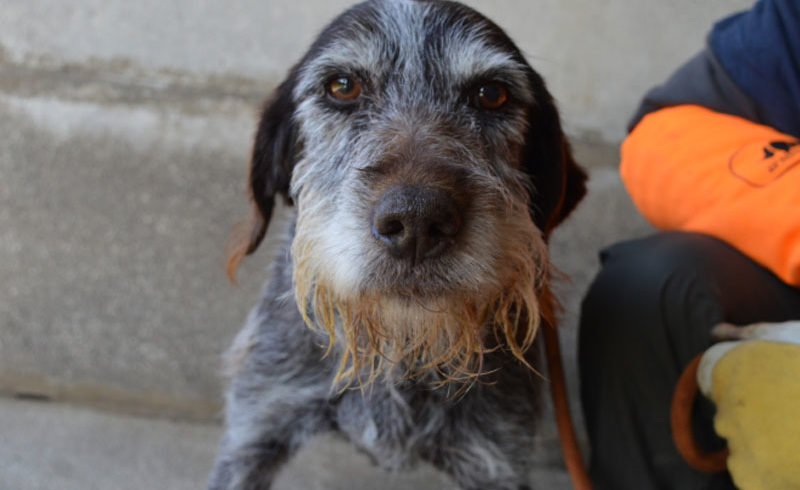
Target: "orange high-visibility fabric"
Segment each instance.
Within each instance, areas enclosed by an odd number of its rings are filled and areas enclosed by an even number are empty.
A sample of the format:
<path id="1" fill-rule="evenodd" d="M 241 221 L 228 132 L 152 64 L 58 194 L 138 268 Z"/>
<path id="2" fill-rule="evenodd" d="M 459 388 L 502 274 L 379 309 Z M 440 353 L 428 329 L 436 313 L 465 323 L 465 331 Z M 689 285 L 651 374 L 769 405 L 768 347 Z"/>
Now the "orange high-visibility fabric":
<path id="1" fill-rule="evenodd" d="M 796 138 L 738 117 L 722 114 L 695 105 L 683 105 L 659 110 L 648 115 L 640 121 L 622 145 L 621 175 L 628 191 L 639 210 L 653 225 L 661 229 L 694 231 L 711 235 L 724 240 L 772 271 L 787 283 L 800 287 L 800 141 Z"/>

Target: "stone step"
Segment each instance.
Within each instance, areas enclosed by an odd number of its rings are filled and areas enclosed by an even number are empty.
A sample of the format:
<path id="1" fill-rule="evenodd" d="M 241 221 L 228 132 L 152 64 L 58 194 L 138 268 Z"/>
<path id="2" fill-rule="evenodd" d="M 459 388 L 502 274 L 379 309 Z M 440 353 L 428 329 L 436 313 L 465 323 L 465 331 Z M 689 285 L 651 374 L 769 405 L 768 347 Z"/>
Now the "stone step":
<path id="1" fill-rule="evenodd" d="M 152 489 L 186 490 L 203 488 L 219 443 L 220 428 L 212 425 L 150 419 L 106 413 L 61 404 L 0 398 L 0 488 L 19 490 L 129 490 Z"/>
<path id="2" fill-rule="evenodd" d="M 233 3 L 208 0 L 178 0 L 167 3 L 157 0 L 144 0 L 134 3 L 118 0 L 82 0 L 70 3 L 59 0 L 4 0 L 0 24 L 0 60 L 43 66 L 82 65 L 105 70 L 108 65 L 127 67 L 146 73 L 167 72 L 209 79 L 234 76 L 277 82 L 308 47 L 315 36 L 329 20 L 355 2 L 351 0 L 315 0 L 300 2 L 241 0 Z M 549 2 L 465 0 L 505 28 L 537 70 L 543 74 L 560 104 L 572 133 L 608 141 L 621 140 L 626 122 L 644 91 L 663 80 L 680 63 L 699 50 L 712 22 L 729 13 L 752 6 L 753 0 L 713 0 L 702 2 L 679 2 L 616 0 L 576 0 L 572 3 Z"/>
<path id="3" fill-rule="evenodd" d="M 222 263 L 228 231 L 246 212 L 245 183 L 249 148 L 260 98 L 253 86 L 228 80 L 222 87 L 212 84 L 182 84 L 168 77 L 133 83 L 123 71 L 113 83 L 82 67 L 62 71 L 0 63 L 0 131 L 4 135 L 0 156 L 0 275 L 7 287 L 0 300 L 0 390 L 89 403 L 117 403 L 135 412 L 152 409 L 204 420 L 215 416 L 219 408 L 219 355 L 245 317 L 258 292 L 268 252 L 251 260 L 252 274 L 242 273 L 240 287 L 229 286 Z"/>
<path id="4" fill-rule="evenodd" d="M 0 398 L 0 488 L 19 490 L 132 490 L 148 489 L 193 490 L 203 488 L 213 462 L 222 430 L 215 425 L 153 419 L 105 413 L 62 404 Z M 280 472 L 274 486 L 274 490 L 457 490 L 447 477 L 427 465 L 396 473 L 388 473 L 376 468 L 367 458 L 341 439 L 328 435 L 317 438 L 299 452 Z M 564 470 L 543 464 L 534 468 L 531 477 L 537 488 L 568 490 L 572 487 Z"/>

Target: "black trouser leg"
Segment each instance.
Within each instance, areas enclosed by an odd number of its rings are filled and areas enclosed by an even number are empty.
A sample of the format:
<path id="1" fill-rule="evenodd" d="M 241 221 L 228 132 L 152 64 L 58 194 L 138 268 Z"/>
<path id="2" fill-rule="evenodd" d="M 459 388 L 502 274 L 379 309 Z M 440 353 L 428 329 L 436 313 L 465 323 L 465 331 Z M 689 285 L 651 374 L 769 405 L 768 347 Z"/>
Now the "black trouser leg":
<path id="1" fill-rule="evenodd" d="M 672 443 L 669 421 L 670 402 L 675 383 L 688 362 L 711 344 L 709 329 L 722 320 L 741 325 L 760 321 L 781 321 L 800 318 L 800 290 L 787 286 L 775 276 L 723 242 L 704 235 L 673 232 L 617 244 L 601 252 L 603 267 L 583 301 L 580 325 L 579 352 L 582 402 L 592 450 L 590 469 L 597 490 L 698 490 L 734 488 L 727 474 L 707 475 L 694 471 L 685 464 Z M 696 437 L 709 451 L 724 444 L 713 434 L 713 405 L 703 400 L 695 409 Z"/>

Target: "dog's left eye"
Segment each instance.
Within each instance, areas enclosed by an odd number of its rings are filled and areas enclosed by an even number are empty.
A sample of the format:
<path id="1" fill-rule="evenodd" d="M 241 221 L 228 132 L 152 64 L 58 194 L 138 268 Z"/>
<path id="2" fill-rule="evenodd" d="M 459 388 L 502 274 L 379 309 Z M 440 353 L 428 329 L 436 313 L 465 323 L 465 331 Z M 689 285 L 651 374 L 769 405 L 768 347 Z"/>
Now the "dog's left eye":
<path id="1" fill-rule="evenodd" d="M 480 109 L 493 111 L 502 108 L 507 102 L 509 97 L 508 90 L 505 85 L 499 82 L 482 83 L 474 87 L 470 95 L 470 102 L 473 107 Z"/>
<path id="2" fill-rule="evenodd" d="M 359 83 L 351 77 L 345 76 L 336 76 L 327 83 L 327 90 L 329 95 L 335 99 L 347 102 L 355 100 L 361 93 L 361 87 Z"/>

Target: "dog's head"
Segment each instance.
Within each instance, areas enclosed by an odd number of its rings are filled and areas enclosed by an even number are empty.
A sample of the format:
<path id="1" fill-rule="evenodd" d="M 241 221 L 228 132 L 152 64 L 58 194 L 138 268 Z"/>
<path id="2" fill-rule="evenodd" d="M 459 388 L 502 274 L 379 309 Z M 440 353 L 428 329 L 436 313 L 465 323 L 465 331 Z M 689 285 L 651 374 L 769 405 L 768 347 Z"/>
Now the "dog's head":
<path id="1" fill-rule="evenodd" d="M 523 353 L 533 340 L 540 314 L 538 302 L 547 273 L 546 237 L 583 197 L 585 174 L 574 162 L 560 124 L 556 107 L 542 80 L 503 31 L 474 10 L 450 1 L 389 0 L 363 2 L 344 13 L 327 27 L 266 104 L 255 139 L 250 176 L 254 212 L 246 235 L 230 257 L 229 272 L 261 243 L 277 196 L 284 195 L 299 208 L 293 249 L 297 301 L 309 325 L 322 327 L 343 346 L 342 372 L 358 376 L 363 365 L 374 375 L 401 365 L 411 374 L 434 367 L 450 378 L 469 378 L 477 373 L 490 337 L 524 361 Z"/>

